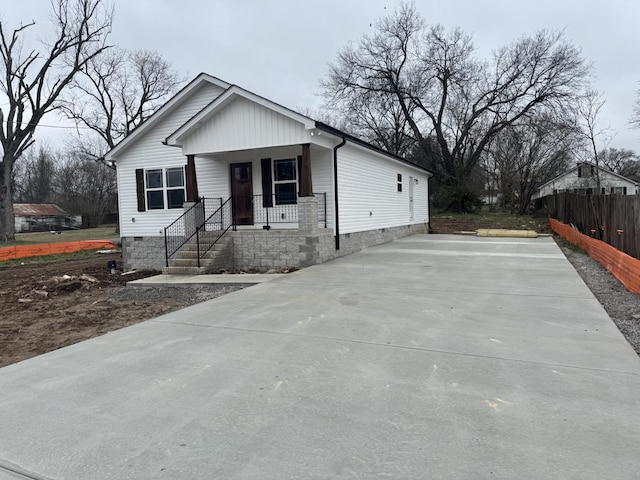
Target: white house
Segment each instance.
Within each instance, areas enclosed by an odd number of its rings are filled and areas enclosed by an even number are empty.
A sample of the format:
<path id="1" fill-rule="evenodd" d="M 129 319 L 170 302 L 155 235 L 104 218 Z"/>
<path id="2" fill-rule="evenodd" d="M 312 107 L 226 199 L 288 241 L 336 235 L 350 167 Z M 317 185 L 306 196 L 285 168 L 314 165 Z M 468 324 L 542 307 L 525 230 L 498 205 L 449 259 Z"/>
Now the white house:
<path id="1" fill-rule="evenodd" d="M 598 168 L 600 180 L 600 190 L 598 193 L 596 175 L 596 166 L 588 162 L 582 162 L 537 188 L 532 198 L 535 199 L 555 194 L 564 192 L 584 194 L 605 194 L 634 195 L 639 193 L 640 185 L 632 180 L 612 172 L 602 167 Z"/>
<path id="2" fill-rule="evenodd" d="M 105 156 L 116 165 L 119 195 L 120 229 L 125 267 L 139 269 L 169 267 L 166 272 L 215 271 L 222 269 L 259 269 L 305 266 L 321 262 L 409 234 L 427 231 L 429 221 L 428 182 L 431 172 L 354 137 L 205 73 L 199 75 Z"/>

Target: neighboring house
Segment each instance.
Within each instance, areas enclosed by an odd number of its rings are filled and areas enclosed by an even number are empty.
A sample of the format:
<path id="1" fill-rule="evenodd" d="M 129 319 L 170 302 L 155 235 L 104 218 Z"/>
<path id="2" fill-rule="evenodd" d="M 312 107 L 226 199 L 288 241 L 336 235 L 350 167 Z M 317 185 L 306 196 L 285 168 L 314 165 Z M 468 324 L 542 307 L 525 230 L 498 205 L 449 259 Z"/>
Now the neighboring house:
<path id="1" fill-rule="evenodd" d="M 599 168 L 600 186 L 600 190 L 598 192 L 596 174 L 596 166 L 588 162 L 581 162 L 572 168 L 539 187 L 532 199 L 540 198 L 558 193 L 565 192 L 583 194 L 605 194 L 634 195 L 639 193 L 640 185 L 632 180 L 612 172 L 602 167 Z"/>
<path id="2" fill-rule="evenodd" d="M 27 204 L 15 203 L 13 207 L 15 232 L 19 233 L 24 232 L 54 230 L 75 227 L 76 222 L 75 217 L 71 216 L 57 205 L 53 204 Z"/>
<path id="3" fill-rule="evenodd" d="M 428 182 L 431 172 L 347 134 L 210 75 L 200 74 L 106 155 L 106 160 L 116 163 L 119 197 L 120 227 L 125 268 L 163 268 L 167 261 L 172 267 L 166 272 L 216 271 L 223 269 L 268 269 L 311 265 L 416 232 L 427 232 L 429 219 Z M 194 257 L 199 258 L 199 269 L 194 268 Z"/>

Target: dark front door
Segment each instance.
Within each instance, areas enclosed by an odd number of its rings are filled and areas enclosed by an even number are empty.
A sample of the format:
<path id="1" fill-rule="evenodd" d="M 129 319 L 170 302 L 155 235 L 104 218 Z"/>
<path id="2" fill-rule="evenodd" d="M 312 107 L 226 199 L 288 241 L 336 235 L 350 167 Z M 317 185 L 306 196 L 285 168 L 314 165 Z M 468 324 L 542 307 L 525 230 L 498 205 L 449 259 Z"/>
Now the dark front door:
<path id="1" fill-rule="evenodd" d="M 252 163 L 235 163 L 230 165 L 231 183 L 232 204 L 234 221 L 236 225 L 253 225 L 254 221 L 253 206 L 252 169 Z"/>

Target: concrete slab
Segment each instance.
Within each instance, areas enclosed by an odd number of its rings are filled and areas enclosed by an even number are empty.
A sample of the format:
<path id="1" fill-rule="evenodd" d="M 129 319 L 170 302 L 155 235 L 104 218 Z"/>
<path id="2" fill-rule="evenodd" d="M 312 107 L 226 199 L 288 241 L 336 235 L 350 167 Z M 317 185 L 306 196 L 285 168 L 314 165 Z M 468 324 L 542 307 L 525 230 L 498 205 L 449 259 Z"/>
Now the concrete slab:
<path id="1" fill-rule="evenodd" d="M 137 478 L 241 479 L 292 478 L 436 478 L 443 479 L 638 478 L 640 458 L 635 446 L 640 435 L 640 361 L 551 239 L 495 239 L 430 235 L 411 237 L 288 275 L 0 370 L 0 480 L 22 472 L 30 478 L 132 479 Z"/>
<path id="2" fill-rule="evenodd" d="M 168 275 L 163 274 L 136 280 L 127 283 L 127 286 L 132 287 L 167 286 L 185 286 L 208 285 L 238 285 L 242 286 L 259 284 L 279 278 L 287 274 L 221 274 L 199 275 Z"/>

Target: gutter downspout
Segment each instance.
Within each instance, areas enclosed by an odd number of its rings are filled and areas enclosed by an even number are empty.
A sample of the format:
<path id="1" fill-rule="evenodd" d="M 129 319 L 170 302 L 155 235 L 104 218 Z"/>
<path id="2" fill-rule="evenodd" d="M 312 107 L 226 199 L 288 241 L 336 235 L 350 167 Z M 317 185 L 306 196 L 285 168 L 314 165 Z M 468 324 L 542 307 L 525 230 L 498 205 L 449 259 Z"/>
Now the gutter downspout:
<path id="1" fill-rule="evenodd" d="M 339 216 L 338 181 L 337 154 L 337 150 L 342 147 L 346 144 L 346 137 L 342 137 L 342 142 L 333 148 L 333 158 L 334 180 L 334 207 L 335 229 L 335 249 L 340 251 L 340 241 L 339 234 L 340 236 L 339 223 Z"/>

